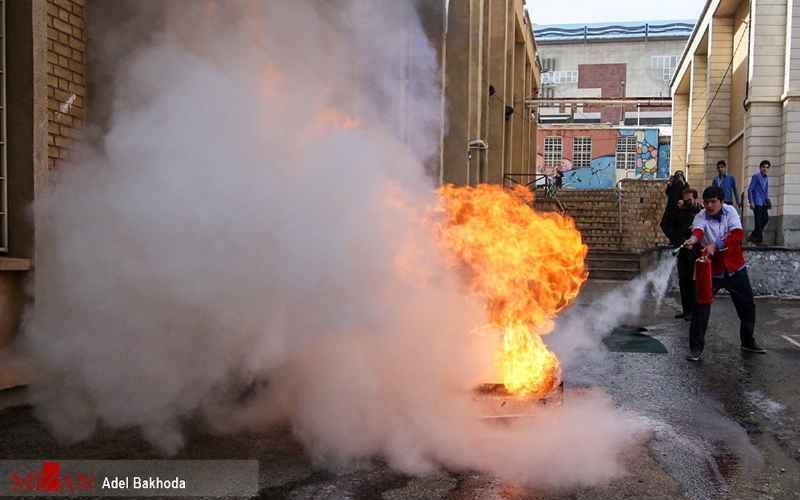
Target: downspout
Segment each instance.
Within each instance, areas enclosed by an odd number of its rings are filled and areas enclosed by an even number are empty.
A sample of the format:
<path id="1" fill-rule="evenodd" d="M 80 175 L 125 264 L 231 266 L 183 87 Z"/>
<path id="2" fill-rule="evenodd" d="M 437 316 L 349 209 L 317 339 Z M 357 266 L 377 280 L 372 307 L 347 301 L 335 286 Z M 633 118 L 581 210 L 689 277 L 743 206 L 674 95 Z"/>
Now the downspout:
<path id="1" fill-rule="evenodd" d="M 748 59 L 746 76 L 745 95 L 743 103 L 743 107 L 745 111 L 749 111 L 749 106 L 748 102 L 749 98 L 750 78 L 750 64 L 751 64 L 753 55 L 751 49 L 752 38 L 751 37 L 753 26 L 752 20 L 753 14 L 752 10 L 753 6 L 752 0 L 750 0 L 749 5 L 748 22 L 747 20 L 748 40 Z"/>

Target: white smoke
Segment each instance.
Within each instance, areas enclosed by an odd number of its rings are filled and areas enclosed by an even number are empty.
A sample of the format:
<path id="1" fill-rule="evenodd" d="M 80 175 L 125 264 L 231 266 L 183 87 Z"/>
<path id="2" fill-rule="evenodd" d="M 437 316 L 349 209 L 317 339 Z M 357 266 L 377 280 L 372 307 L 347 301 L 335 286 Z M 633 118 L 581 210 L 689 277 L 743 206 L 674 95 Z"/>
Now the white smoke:
<path id="1" fill-rule="evenodd" d="M 670 276 L 676 264 L 676 259 L 667 257 L 661 259 L 653 269 L 620 286 L 615 287 L 601 296 L 592 299 L 590 304 L 576 304 L 559 322 L 554 333 L 547 338 L 548 344 L 558 356 L 563 366 L 567 369 L 585 361 L 587 356 L 597 359 L 604 357 L 603 351 L 599 348 L 601 340 L 615 328 L 641 317 L 643 307 L 650 300 L 655 301 L 656 308 L 660 307 L 668 288 Z"/>
<path id="2" fill-rule="evenodd" d="M 161 2 L 163 31 L 148 34 L 148 44 L 125 52 L 112 83 L 113 108 L 97 149 L 86 151 L 62 168 L 49 193 L 36 208 L 39 227 L 35 306 L 27 322 L 26 341 L 45 371 L 35 389 L 38 415 L 63 439 L 87 439 L 99 423 L 113 428 L 137 426 L 151 443 L 169 455 L 184 446 L 183 421 L 199 414 L 217 432 L 259 429 L 287 419 L 310 453 L 323 464 L 381 455 L 399 470 L 418 474 L 440 466 L 488 471 L 507 478 L 544 485 L 592 484 L 622 473 L 619 456 L 641 430 L 616 411 L 608 398 L 595 393 L 573 397 L 566 405 L 505 428 L 485 425 L 471 400 L 470 388 L 491 376 L 495 340 L 469 332 L 486 322 L 485 307 L 449 269 L 421 217 L 437 200 L 423 165 L 435 154 L 440 106 L 435 85 L 437 60 L 410 3 L 391 0 L 321 2 L 290 1 L 225 3 L 225 12 L 194 2 Z M 346 114 L 359 122 L 356 128 L 330 126 L 331 109 L 335 120 Z M 130 24 L 118 34 L 133 39 L 143 34 Z M 136 2 L 151 15 L 152 3 Z"/>

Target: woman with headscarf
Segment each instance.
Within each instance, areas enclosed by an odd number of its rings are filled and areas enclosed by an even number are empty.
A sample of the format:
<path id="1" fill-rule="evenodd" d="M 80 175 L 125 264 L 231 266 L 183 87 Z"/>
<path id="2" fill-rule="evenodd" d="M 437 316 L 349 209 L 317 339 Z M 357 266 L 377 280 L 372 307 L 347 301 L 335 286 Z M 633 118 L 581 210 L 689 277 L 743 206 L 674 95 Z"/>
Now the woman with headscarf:
<path id="1" fill-rule="evenodd" d="M 665 191 L 667 198 L 667 203 L 660 225 L 661 229 L 670 241 L 671 245 L 676 247 L 681 245 L 684 241 L 676 234 L 675 227 L 675 221 L 679 210 L 678 203 L 682 198 L 684 192 L 689 186 L 682 171 L 678 169 L 670 178 Z"/>

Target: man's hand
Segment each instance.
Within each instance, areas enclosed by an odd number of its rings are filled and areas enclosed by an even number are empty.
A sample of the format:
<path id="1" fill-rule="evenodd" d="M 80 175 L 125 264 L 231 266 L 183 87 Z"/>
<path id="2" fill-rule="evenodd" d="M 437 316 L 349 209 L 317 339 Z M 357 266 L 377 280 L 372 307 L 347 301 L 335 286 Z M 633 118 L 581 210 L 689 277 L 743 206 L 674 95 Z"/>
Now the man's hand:
<path id="1" fill-rule="evenodd" d="M 695 242 L 694 238 L 690 238 L 686 240 L 682 245 L 684 247 L 690 248 L 691 247 L 695 244 Z"/>
<path id="2" fill-rule="evenodd" d="M 705 247 L 705 251 L 708 256 L 713 256 L 715 253 L 717 249 L 716 244 L 712 243 Z"/>

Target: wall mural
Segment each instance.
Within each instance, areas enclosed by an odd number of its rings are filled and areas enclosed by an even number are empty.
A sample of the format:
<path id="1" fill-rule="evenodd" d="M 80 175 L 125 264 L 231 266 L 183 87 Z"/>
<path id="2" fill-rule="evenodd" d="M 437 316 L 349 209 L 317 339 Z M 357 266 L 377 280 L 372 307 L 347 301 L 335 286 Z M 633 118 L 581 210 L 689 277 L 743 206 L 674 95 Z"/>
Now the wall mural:
<path id="1" fill-rule="evenodd" d="M 621 178 L 661 179 L 669 177 L 669 144 L 659 144 L 658 129 L 610 129 L 590 130 L 564 130 L 556 133 L 562 137 L 564 156 L 559 167 L 544 167 L 543 152 L 543 137 L 556 132 L 548 130 L 541 130 L 537 156 L 537 172 L 553 176 L 557 169 L 564 173 L 563 187 L 577 189 L 612 189 Z M 616 143 L 620 137 L 635 137 L 634 170 L 617 169 Z M 592 136 L 592 158 L 589 166 L 575 167 L 572 160 L 572 144 L 575 136 L 581 137 Z"/>
<path id="2" fill-rule="evenodd" d="M 657 129 L 647 129 L 643 130 L 629 129 L 623 129 L 619 131 L 620 137 L 627 137 L 634 136 L 636 140 L 635 175 L 636 178 L 649 179 L 661 178 L 659 171 L 659 141 Z"/>

